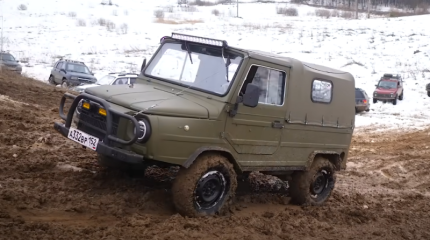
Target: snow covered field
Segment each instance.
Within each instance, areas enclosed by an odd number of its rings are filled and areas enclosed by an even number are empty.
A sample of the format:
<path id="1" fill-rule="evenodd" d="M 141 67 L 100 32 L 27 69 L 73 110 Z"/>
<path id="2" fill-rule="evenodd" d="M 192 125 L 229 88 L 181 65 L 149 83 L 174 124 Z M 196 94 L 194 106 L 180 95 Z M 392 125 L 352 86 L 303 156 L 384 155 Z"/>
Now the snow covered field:
<path id="1" fill-rule="evenodd" d="M 425 86 L 430 80 L 430 48 L 429 44 L 430 32 L 430 15 L 399 18 L 389 18 L 377 17 L 368 19 L 362 14 L 358 20 L 335 17 L 326 18 L 315 16 L 316 8 L 284 3 L 244 3 L 239 5 L 239 18 L 236 18 L 237 10 L 235 5 L 221 5 L 200 7 L 180 8 L 176 6 L 176 0 L 143 1 L 131 0 L 113 0 L 114 6 L 100 4 L 101 0 L 81 0 L 71 1 L 49 0 L 28 1 L 0 0 L 0 15 L 4 15 L 4 48 L 14 54 L 19 60 L 24 61 L 23 73 L 42 81 L 47 81 L 52 64 L 62 56 L 76 60 L 83 60 L 95 73 L 96 77 L 100 77 L 109 72 L 116 71 L 138 71 L 143 57 L 148 59 L 158 46 L 160 37 L 178 32 L 227 40 L 230 45 L 267 51 L 352 72 L 356 79 L 356 86 L 362 88 L 371 96 L 378 80 L 385 73 L 399 73 L 404 77 L 405 98 L 395 106 L 390 103 L 372 103 L 370 112 L 357 115 L 356 119 L 357 133 L 364 129 L 385 130 L 389 129 L 420 128 L 430 123 L 430 100 L 425 91 Z M 298 16 L 288 17 L 277 13 L 276 8 L 285 6 L 298 8 Z M 164 13 L 164 17 L 156 19 L 154 10 Z M 18 10 L 19 4 L 25 4 L 27 10 Z"/>

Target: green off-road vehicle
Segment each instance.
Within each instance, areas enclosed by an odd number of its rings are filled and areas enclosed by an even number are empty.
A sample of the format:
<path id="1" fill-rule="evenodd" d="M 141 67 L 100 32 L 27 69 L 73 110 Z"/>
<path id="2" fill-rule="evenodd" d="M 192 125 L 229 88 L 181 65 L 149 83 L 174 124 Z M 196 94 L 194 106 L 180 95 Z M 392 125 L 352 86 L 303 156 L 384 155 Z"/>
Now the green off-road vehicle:
<path id="1" fill-rule="evenodd" d="M 164 37 L 158 49 L 148 62 L 144 58 L 140 74 L 135 84 L 90 87 L 77 96 L 66 93 L 60 102 L 60 116 L 66 123 L 55 123 L 55 129 L 66 137 L 98 153 L 100 164 L 109 167 L 121 163 L 130 166 L 181 166 L 172 186 L 173 201 L 178 212 L 188 216 L 210 215 L 223 212 L 233 200 L 239 177 L 246 177 L 252 170 L 289 180 L 289 191 L 293 201 L 298 204 L 315 205 L 323 204 L 329 197 L 335 185 L 336 177 L 335 172 L 345 168 L 355 122 L 355 80 L 351 74 L 322 66 L 264 52 L 231 47 L 224 41 L 174 33 L 169 37 Z M 67 98 L 74 99 L 66 116 L 64 112 L 64 104 Z"/>

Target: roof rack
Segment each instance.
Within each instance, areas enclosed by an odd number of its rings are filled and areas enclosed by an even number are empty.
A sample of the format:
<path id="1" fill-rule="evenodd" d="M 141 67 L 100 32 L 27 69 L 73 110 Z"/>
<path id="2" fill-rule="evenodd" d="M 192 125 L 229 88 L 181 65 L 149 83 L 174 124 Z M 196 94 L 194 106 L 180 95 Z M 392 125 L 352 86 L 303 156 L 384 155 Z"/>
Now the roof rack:
<path id="1" fill-rule="evenodd" d="M 118 72 L 112 72 L 108 74 L 118 74 L 119 76 L 132 75 L 139 75 L 136 73 L 132 73 Z"/>
<path id="2" fill-rule="evenodd" d="M 383 74 L 383 77 L 386 78 L 400 78 L 400 75 L 398 74 L 390 74 L 387 73 Z"/>
<path id="3" fill-rule="evenodd" d="M 60 61 L 70 62 L 75 63 L 77 63 L 85 65 L 84 62 L 73 60 L 60 58 Z"/>

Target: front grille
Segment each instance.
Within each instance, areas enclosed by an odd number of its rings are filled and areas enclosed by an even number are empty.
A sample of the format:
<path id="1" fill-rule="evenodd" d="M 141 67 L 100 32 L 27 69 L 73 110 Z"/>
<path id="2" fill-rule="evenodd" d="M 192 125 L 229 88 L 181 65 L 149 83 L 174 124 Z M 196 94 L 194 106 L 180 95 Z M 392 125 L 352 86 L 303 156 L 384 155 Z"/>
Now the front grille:
<path id="1" fill-rule="evenodd" d="M 92 102 L 90 110 L 85 110 L 87 109 L 80 108 L 79 123 L 80 123 L 78 128 L 84 131 L 101 139 L 105 137 L 106 127 L 106 118 L 98 113 L 99 107 Z M 120 117 L 116 115 L 113 115 L 112 118 L 113 119 L 111 134 L 117 137 L 118 126 Z"/>
<path id="2" fill-rule="evenodd" d="M 391 94 L 377 94 L 377 97 L 391 97 Z"/>

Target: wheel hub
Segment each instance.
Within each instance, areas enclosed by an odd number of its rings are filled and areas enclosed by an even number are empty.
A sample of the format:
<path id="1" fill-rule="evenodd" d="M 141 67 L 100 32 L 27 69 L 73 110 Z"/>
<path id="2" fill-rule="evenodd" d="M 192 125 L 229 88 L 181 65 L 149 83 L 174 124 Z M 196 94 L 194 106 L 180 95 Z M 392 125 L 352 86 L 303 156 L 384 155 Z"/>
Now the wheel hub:
<path id="1" fill-rule="evenodd" d="M 330 176 L 328 172 L 324 170 L 321 170 L 321 171 L 317 173 L 311 186 L 311 191 L 312 195 L 315 195 L 312 197 L 317 197 L 317 196 L 325 191 L 328 186 L 329 182 L 329 178 Z"/>
<path id="2" fill-rule="evenodd" d="M 224 195 L 226 184 L 223 174 L 217 171 L 210 171 L 203 176 L 198 182 L 195 191 L 195 200 L 197 205 L 201 208 L 209 208 L 215 205 L 222 197 Z"/>

